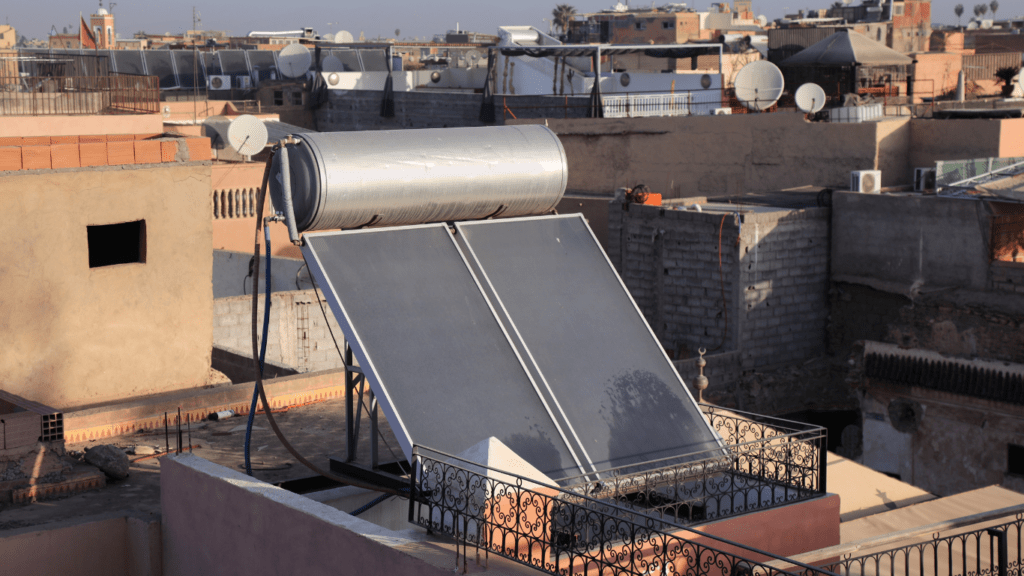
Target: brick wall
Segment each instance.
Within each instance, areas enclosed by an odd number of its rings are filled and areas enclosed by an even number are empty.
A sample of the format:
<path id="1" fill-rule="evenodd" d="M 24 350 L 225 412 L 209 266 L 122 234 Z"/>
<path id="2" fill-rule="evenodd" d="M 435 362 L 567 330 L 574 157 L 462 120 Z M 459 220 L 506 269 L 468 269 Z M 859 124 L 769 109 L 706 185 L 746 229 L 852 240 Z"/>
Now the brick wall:
<path id="1" fill-rule="evenodd" d="M 278 292 L 271 294 L 270 326 L 266 357 L 268 361 L 296 369 L 301 373 L 341 368 L 344 364 L 336 349 L 312 290 L 301 291 Z M 216 347 L 248 352 L 251 348 L 251 295 L 216 299 L 214 303 L 213 341 Z M 339 348 L 344 349 L 344 337 L 326 301 L 321 299 Z M 259 330 L 262 331 L 264 296 L 259 297 L 258 318 Z"/>
<path id="2" fill-rule="evenodd" d="M 741 214 L 675 209 L 703 199 L 686 199 L 661 207 L 612 203 L 609 210 L 609 255 L 648 322 L 670 355 L 681 360 L 694 357 L 701 346 L 715 354 L 738 352 L 733 358 L 739 368 L 716 368 L 725 374 L 801 361 L 826 351 L 829 209 L 775 210 L 761 213 L 747 211 Z"/>
<path id="3" fill-rule="evenodd" d="M 134 164 L 151 164 L 211 160 L 210 140 L 206 138 L 185 138 L 148 134 L 123 134 L 119 135 L 50 136 L 35 137 L 0 137 L 0 171 L 9 171 L 107 166 Z"/>

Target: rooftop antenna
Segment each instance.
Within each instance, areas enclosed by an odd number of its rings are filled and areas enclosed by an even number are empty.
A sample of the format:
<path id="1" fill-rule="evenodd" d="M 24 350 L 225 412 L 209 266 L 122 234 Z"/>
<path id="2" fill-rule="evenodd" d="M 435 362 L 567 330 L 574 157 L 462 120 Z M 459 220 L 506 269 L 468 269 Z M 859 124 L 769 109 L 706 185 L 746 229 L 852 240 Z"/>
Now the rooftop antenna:
<path id="1" fill-rule="evenodd" d="M 312 62 L 312 57 L 308 48 L 301 44 L 290 44 L 280 51 L 278 57 L 278 67 L 283 76 L 290 78 L 298 78 L 304 76 L 308 71 Z"/>
<path id="2" fill-rule="evenodd" d="M 748 64 L 741 69 L 735 78 L 735 93 L 738 100 L 749 110 L 760 112 L 774 105 L 781 96 L 784 89 L 784 80 L 780 69 L 769 61 L 759 60 Z"/>
<path id="3" fill-rule="evenodd" d="M 794 96 L 797 108 L 806 114 L 811 114 L 819 112 L 823 108 L 826 98 L 824 90 L 818 85 L 814 83 L 805 83 L 799 87 Z"/>

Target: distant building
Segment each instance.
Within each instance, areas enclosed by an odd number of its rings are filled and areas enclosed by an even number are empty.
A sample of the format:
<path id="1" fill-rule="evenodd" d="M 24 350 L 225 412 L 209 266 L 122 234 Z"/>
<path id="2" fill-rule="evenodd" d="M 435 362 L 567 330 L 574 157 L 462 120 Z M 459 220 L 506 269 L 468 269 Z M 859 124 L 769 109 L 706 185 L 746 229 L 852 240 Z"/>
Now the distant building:
<path id="1" fill-rule="evenodd" d="M 737 32 L 753 35 L 762 29 L 762 23 L 753 17 L 750 0 L 743 0 L 735 4 L 735 9 L 731 9 L 727 2 L 712 4 L 709 11 L 699 12 L 687 8 L 685 4 L 668 4 L 662 7 L 633 9 L 620 4 L 611 9 L 595 13 L 578 14 L 569 24 L 566 34 L 568 43 L 651 44 L 682 43 L 714 40 L 723 34 Z"/>
<path id="2" fill-rule="evenodd" d="M 0 26 L 0 49 L 8 49 L 14 47 L 17 41 L 17 34 L 15 28 L 9 25 L 4 24 Z"/>
<path id="3" fill-rule="evenodd" d="M 48 48 L 66 48 L 79 49 L 83 48 L 100 49 L 115 49 L 117 43 L 114 16 L 101 6 L 95 14 L 90 15 L 90 20 L 87 25 L 84 18 L 80 18 L 80 30 L 74 34 L 54 34 L 49 37 Z"/>

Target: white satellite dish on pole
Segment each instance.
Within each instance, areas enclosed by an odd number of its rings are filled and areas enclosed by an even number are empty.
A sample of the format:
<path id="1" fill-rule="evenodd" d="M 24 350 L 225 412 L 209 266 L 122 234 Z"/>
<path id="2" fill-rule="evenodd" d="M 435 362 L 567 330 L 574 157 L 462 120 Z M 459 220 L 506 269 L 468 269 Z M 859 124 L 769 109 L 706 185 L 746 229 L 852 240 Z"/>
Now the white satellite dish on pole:
<path id="1" fill-rule="evenodd" d="M 354 37 L 349 31 L 341 30 L 334 35 L 334 42 L 342 44 L 354 42 Z"/>
<path id="2" fill-rule="evenodd" d="M 242 156 L 248 158 L 260 152 L 266 147 L 268 140 L 268 131 L 263 121 L 251 115 L 242 115 L 231 121 L 227 129 L 227 144 Z"/>
<path id="3" fill-rule="evenodd" d="M 750 63 L 743 67 L 738 73 L 735 80 L 735 93 L 738 100 L 749 110 L 762 111 L 774 105 L 782 95 L 784 88 L 784 80 L 781 70 L 769 61 L 759 60 Z"/>
<path id="4" fill-rule="evenodd" d="M 312 62 L 312 56 L 308 48 L 300 44 L 290 44 L 278 53 L 278 68 L 282 75 L 289 78 L 296 78 L 304 76 L 308 71 Z"/>
<path id="5" fill-rule="evenodd" d="M 824 90 L 818 85 L 814 83 L 805 83 L 799 87 L 794 96 L 796 105 L 798 109 L 805 113 L 811 114 L 819 112 L 823 107 L 826 100 L 826 96 Z"/>
<path id="6" fill-rule="evenodd" d="M 326 73 L 335 72 L 344 72 L 345 70 L 344 65 L 340 59 L 333 55 L 328 55 L 321 61 L 321 71 Z"/>

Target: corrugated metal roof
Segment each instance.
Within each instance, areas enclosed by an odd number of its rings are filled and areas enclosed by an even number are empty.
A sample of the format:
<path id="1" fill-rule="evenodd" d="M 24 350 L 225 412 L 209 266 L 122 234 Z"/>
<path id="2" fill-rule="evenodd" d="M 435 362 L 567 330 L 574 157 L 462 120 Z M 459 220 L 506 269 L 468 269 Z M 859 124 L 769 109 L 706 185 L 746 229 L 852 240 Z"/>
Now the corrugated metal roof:
<path id="1" fill-rule="evenodd" d="M 893 50 L 854 31 L 843 29 L 814 44 L 785 60 L 781 64 L 787 66 L 813 65 L 838 66 L 854 64 L 870 66 L 911 65 L 911 58 Z"/>

